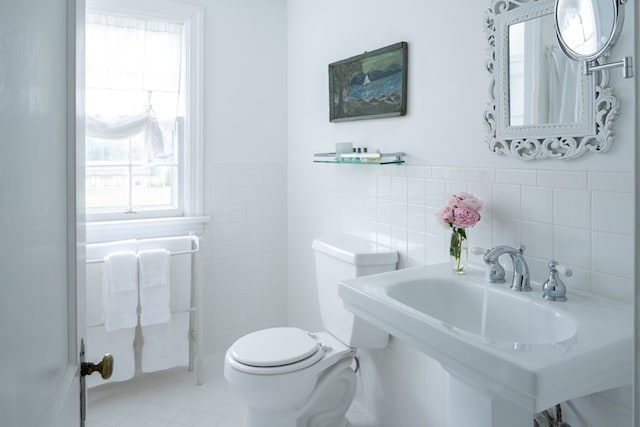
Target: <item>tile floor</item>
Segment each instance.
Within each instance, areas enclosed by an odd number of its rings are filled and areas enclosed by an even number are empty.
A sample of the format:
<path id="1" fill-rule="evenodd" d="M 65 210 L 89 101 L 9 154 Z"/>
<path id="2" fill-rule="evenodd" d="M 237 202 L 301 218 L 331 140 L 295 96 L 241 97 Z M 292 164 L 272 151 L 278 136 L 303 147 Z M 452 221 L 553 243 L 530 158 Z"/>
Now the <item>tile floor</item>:
<path id="1" fill-rule="evenodd" d="M 200 427 L 242 427 L 242 421 L 244 406 L 228 388 L 221 375 L 205 378 L 204 385 L 197 386 L 195 371 L 190 372 L 184 368 L 176 368 L 171 370 L 148 374 L 142 374 L 129 381 L 109 384 L 89 389 L 88 396 L 87 427 L 183 427 L 187 426 Z"/>
<path id="2" fill-rule="evenodd" d="M 177 368 L 166 371 L 138 375 L 132 380 L 95 387 L 88 390 L 87 427 L 241 427 L 245 407 L 228 387 L 223 377 L 221 368 L 211 373 L 204 373 L 204 385 L 197 386 L 195 371 L 189 371 L 184 368 Z M 368 415 L 354 405 L 348 414 L 351 427 L 369 427 L 374 425 Z"/>

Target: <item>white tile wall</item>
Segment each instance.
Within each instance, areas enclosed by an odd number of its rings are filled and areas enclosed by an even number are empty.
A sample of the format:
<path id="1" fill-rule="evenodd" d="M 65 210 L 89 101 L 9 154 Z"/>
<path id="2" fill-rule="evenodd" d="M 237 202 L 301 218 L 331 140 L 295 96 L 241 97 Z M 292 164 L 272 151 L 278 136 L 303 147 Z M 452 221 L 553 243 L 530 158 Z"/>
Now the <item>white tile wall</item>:
<path id="1" fill-rule="evenodd" d="M 201 279 L 203 292 L 204 322 L 201 336 L 205 354 L 222 353 L 238 338 L 251 331 L 272 326 L 286 325 L 286 270 L 287 198 L 286 163 L 244 163 L 240 164 L 208 164 L 206 181 L 209 185 L 205 190 L 205 211 L 212 218 L 201 241 Z"/>
<path id="2" fill-rule="evenodd" d="M 548 260 L 555 259 L 574 268 L 574 276 L 565 279 L 569 292 L 590 292 L 604 297 L 631 302 L 633 297 L 633 174 L 599 172 L 447 168 L 410 166 L 366 167 L 339 165 L 314 165 L 322 179 L 316 181 L 312 193 L 331 203 L 325 207 L 330 217 L 351 217 L 342 223 L 361 224 L 353 229 L 337 228 L 396 248 L 400 254 L 399 267 L 447 261 L 448 231 L 437 223 L 435 216 L 451 192 L 462 190 L 471 192 L 484 202 L 483 219 L 468 232 L 470 246 L 488 247 L 499 244 L 524 245 L 534 282 L 546 280 Z M 391 346 L 381 351 L 361 351 L 362 370 L 357 400 L 383 425 L 446 427 L 444 371 L 437 363 L 392 337 Z M 576 427 L 628 427 L 630 416 L 630 388 L 582 398 L 565 404 L 566 420 Z M 335 195 L 335 185 L 328 185 L 337 173 L 343 181 L 339 187 L 350 189 L 342 194 L 350 201 L 347 207 Z M 471 256 L 471 262 L 481 264 L 480 258 Z M 327 224 L 334 232 L 337 224 Z"/>

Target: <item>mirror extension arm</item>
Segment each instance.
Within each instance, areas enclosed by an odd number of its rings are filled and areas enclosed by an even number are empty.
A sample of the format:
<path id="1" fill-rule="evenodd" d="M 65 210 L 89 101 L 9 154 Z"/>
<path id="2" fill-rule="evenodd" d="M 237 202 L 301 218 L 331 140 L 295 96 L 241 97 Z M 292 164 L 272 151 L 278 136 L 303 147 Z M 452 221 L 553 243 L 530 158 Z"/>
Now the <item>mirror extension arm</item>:
<path id="1" fill-rule="evenodd" d="M 625 56 L 623 60 L 611 63 L 607 63 L 599 65 L 592 65 L 588 63 L 585 63 L 585 73 L 588 75 L 595 71 L 613 68 L 622 67 L 623 77 L 628 78 L 633 77 L 633 59 L 629 56 Z"/>

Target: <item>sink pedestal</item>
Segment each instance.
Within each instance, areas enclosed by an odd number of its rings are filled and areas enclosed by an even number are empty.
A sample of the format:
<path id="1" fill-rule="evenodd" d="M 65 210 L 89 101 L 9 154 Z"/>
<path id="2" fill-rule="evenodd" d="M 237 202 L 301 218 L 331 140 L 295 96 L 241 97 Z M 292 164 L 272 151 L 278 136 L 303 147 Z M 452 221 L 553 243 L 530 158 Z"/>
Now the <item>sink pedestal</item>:
<path id="1" fill-rule="evenodd" d="M 447 372 L 446 381 L 447 393 L 446 406 L 448 427 L 502 427 L 525 426 L 533 425 L 533 413 L 524 409 L 517 405 L 486 390 L 474 386 Z"/>

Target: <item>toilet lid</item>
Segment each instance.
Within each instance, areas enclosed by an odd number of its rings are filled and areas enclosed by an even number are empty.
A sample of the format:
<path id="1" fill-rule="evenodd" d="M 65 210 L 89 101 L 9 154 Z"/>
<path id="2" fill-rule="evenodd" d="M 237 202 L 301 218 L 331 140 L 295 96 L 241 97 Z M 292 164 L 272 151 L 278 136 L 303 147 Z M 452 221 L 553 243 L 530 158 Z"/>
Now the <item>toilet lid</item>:
<path id="1" fill-rule="evenodd" d="M 251 333 L 237 340 L 231 347 L 231 355 L 237 361 L 246 365 L 260 367 L 274 367 L 296 363 L 311 356 L 319 350 L 319 345 L 314 339 L 301 329 L 289 327 L 280 327 L 261 330 Z"/>

